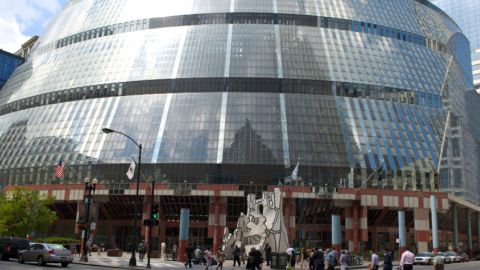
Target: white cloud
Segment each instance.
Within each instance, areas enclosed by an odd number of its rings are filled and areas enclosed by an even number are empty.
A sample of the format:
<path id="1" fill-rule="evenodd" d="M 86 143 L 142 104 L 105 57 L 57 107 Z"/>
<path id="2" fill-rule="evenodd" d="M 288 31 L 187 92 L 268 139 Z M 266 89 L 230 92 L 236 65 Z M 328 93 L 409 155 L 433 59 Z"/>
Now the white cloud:
<path id="1" fill-rule="evenodd" d="M 53 16 L 57 14 L 61 8 L 60 0 L 0 0 L 0 48 L 7 51 L 14 52 L 19 49 L 21 45 L 30 38 L 29 33 L 40 35 L 44 27 L 46 26 Z"/>

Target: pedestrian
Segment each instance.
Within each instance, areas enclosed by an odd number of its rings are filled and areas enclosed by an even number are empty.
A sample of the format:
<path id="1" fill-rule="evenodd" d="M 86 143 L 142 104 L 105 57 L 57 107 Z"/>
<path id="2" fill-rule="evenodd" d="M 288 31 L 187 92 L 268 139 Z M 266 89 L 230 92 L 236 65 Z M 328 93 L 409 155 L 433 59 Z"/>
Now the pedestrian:
<path id="1" fill-rule="evenodd" d="M 400 262 L 400 268 L 401 266 L 403 270 L 411 270 L 413 269 L 413 265 L 415 258 L 414 254 L 407 248 L 403 254 L 402 254 Z"/>
<path id="2" fill-rule="evenodd" d="M 433 270 L 444 270 L 444 258 L 440 256 L 439 255 L 438 251 L 434 251 L 433 266 Z"/>
<path id="3" fill-rule="evenodd" d="M 241 252 L 239 247 L 236 244 L 233 249 L 233 258 L 234 262 L 233 263 L 233 267 L 235 267 L 237 262 L 238 262 L 238 266 L 241 266 L 240 261 L 240 256 Z"/>
<path id="4" fill-rule="evenodd" d="M 308 266 L 309 259 L 308 252 L 309 249 L 305 247 L 304 246 L 301 250 L 301 256 L 300 263 L 301 261 L 300 268 L 302 270 L 303 270 L 304 266 Z"/>
<path id="5" fill-rule="evenodd" d="M 133 252 L 133 246 L 131 242 L 129 242 L 127 246 L 127 253 L 129 254 Z"/>
<path id="6" fill-rule="evenodd" d="M 376 250 L 372 250 L 371 257 L 371 261 L 370 266 L 371 264 L 370 270 L 378 270 L 379 264 L 379 258 L 375 251 Z"/>
<path id="7" fill-rule="evenodd" d="M 80 257 L 81 253 L 80 255 L 81 250 L 81 246 L 80 243 L 77 243 L 75 246 L 75 253 L 79 255 Z"/>
<path id="8" fill-rule="evenodd" d="M 383 270 L 392 270 L 393 268 L 393 256 L 391 252 L 387 249 L 385 249 L 384 254 Z"/>
<path id="9" fill-rule="evenodd" d="M 311 259 L 313 260 L 314 270 L 324 270 L 325 266 L 324 254 L 322 249 L 320 248 L 318 248 L 313 254 Z"/>
<path id="10" fill-rule="evenodd" d="M 88 253 L 88 256 L 91 256 L 91 252 L 92 242 L 89 238 L 89 240 L 87 240 L 86 245 L 86 247 L 85 247 L 87 251 L 86 253 Z"/>
<path id="11" fill-rule="evenodd" d="M 218 250 L 217 255 L 217 265 L 216 270 L 220 269 L 223 270 L 223 264 L 225 261 L 225 252 L 221 250 Z"/>
<path id="12" fill-rule="evenodd" d="M 290 264 L 293 270 L 295 267 L 296 260 L 295 256 L 295 252 L 294 248 L 290 247 L 288 247 L 286 251 L 286 252 L 288 256 L 288 261 Z"/>
<path id="13" fill-rule="evenodd" d="M 262 260 L 262 256 L 260 252 L 261 251 L 256 250 L 255 247 L 252 247 L 248 255 L 248 257 L 246 269 L 253 270 L 259 270 L 262 268 L 260 267 Z"/>
<path id="14" fill-rule="evenodd" d="M 347 260 L 348 256 L 347 255 L 347 251 L 343 250 L 341 253 L 339 261 L 341 270 L 346 270 L 347 268 Z"/>
<path id="15" fill-rule="evenodd" d="M 270 266 L 270 263 L 272 259 L 271 255 L 272 251 L 272 250 L 269 244 L 267 243 L 265 247 L 265 254 L 267 266 Z"/>
<path id="16" fill-rule="evenodd" d="M 242 264 L 243 266 L 245 263 L 245 259 L 247 254 L 246 253 L 245 247 L 243 243 L 241 243 L 240 250 L 240 256 Z"/>
<path id="17" fill-rule="evenodd" d="M 192 259 L 194 251 L 193 247 L 190 244 L 185 250 L 185 255 L 187 259 L 185 263 L 185 267 L 186 269 L 188 264 L 189 268 L 192 268 Z"/>
<path id="18" fill-rule="evenodd" d="M 204 256 L 206 263 L 206 265 L 205 270 L 209 270 L 207 269 L 211 266 L 212 260 L 212 256 L 211 252 L 210 252 L 208 247 L 207 247 L 204 252 Z"/>
<path id="19" fill-rule="evenodd" d="M 337 253 L 335 249 L 333 247 L 330 251 L 330 249 L 327 250 L 328 252 L 325 260 L 327 265 L 327 269 L 330 270 L 334 270 L 336 265 L 337 265 Z"/>
<path id="20" fill-rule="evenodd" d="M 172 257 L 175 262 L 177 259 L 177 253 L 178 255 L 177 250 L 178 252 L 177 246 L 175 243 L 172 248 Z"/>
<path id="21" fill-rule="evenodd" d="M 145 253 L 145 242 L 143 239 L 141 243 L 139 243 L 138 247 L 139 259 L 141 261 L 143 261 Z"/>

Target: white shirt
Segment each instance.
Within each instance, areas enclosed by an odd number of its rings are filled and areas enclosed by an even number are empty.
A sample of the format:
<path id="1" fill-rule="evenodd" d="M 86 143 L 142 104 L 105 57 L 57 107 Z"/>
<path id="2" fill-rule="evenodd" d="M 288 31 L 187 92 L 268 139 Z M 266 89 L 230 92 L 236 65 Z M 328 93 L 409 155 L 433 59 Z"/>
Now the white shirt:
<path id="1" fill-rule="evenodd" d="M 289 247 L 289 249 L 288 247 L 286 251 L 288 255 L 292 255 L 292 254 L 294 250 L 293 248 Z"/>
<path id="2" fill-rule="evenodd" d="M 413 253 L 407 250 L 402 254 L 400 264 L 402 266 L 406 264 L 409 265 L 413 265 L 414 263 L 415 257 Z"/>

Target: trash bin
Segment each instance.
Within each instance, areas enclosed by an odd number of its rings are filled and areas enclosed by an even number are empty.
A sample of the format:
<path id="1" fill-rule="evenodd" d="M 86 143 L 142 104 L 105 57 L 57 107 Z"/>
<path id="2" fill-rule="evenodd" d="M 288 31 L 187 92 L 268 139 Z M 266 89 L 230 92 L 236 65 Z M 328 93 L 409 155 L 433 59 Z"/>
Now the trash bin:
<path id="1" fill-rule="evenodd" d="M 280 269 L 278 268 L 277 268 L 278 262 L 278 253 L 273 252 L 272 254 L 271 252 L 271 257 L 270 268 L 272 269 Z"/>
<path id="2" fill-rule="evenodd" d="M 277 267 L 274 269 L 285 269 L 287 268 L 288 260 L 288 254 L 286 253 L 278 253 L 277 256 Z M 273 267 L 272 268 L 273 270 Z"/>

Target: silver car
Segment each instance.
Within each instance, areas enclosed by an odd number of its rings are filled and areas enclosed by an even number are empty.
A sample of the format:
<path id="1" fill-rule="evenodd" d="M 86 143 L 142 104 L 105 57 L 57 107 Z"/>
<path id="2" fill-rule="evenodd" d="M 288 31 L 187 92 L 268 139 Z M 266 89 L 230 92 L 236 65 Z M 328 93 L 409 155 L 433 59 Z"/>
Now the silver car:
<path id="1" fill-rule="evenodd" d="M 60 263 L 63 267 L 67 267 L 69 263 L 73 262 L 73 257 L 70 251 L 61 245 L 56 244 L 37 243 L 31 244 L 30 249 L 21 251 L 18 256 L 18 263 L 30 262 L 34 261 L 38 263 L 38 265 L 45 265 L 48 263 Z"/>

